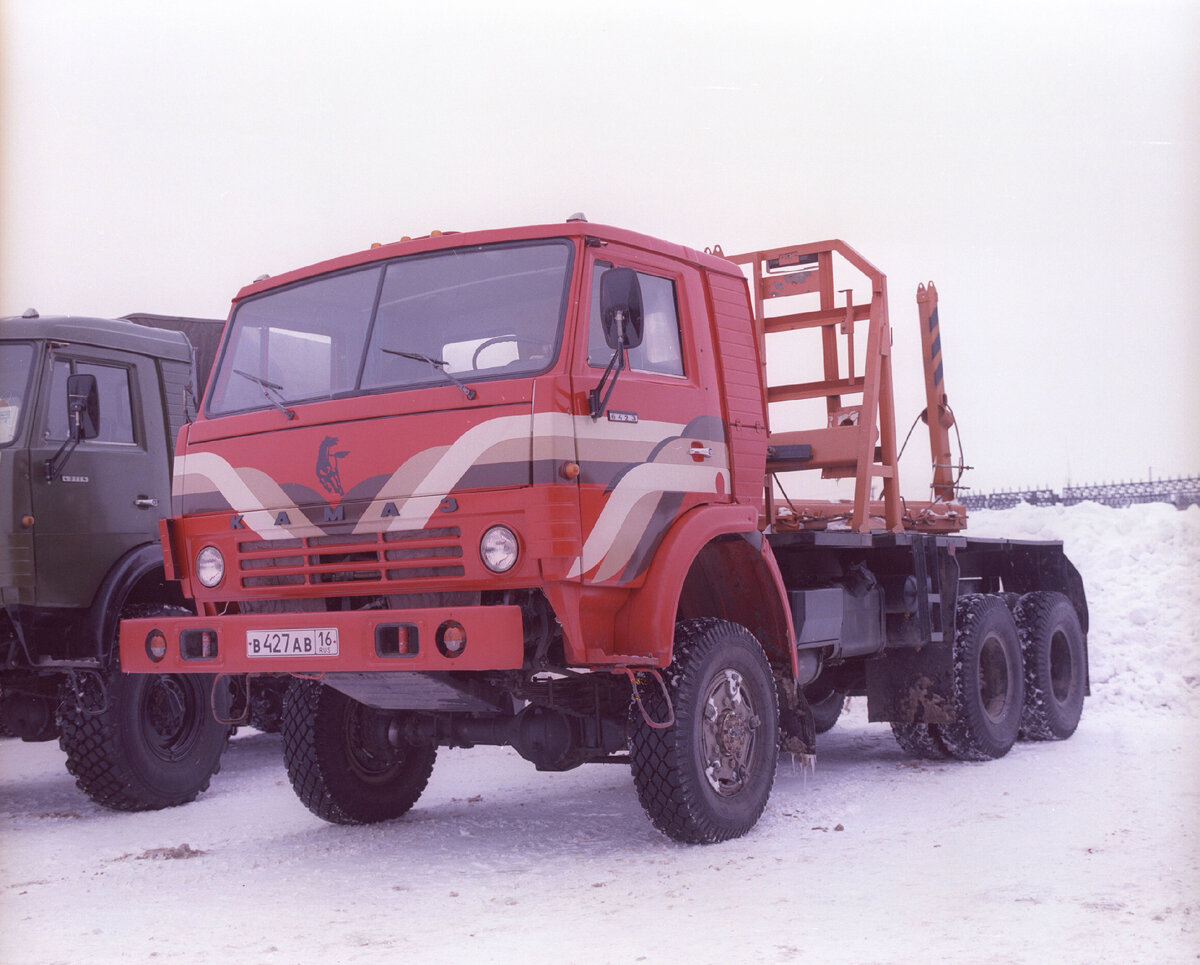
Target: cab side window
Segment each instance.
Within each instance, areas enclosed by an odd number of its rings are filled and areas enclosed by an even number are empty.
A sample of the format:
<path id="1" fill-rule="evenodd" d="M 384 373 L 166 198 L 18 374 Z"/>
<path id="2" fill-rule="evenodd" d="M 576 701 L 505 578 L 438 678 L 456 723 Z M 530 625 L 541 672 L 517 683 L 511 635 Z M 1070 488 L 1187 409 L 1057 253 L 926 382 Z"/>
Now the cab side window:
<path id="1" fill-rule="evenodd" d="M 638 271 L 638 276 L 642 294 L 645 324 L 642 344 L 628 351 L 629 368 L 633 371 L 662 375 L 684 376 L 675 285 L 672 280 Z M 604 338 L 600 310 L 600 276 L 613 265 L 605 262 L 596 262 L 593 267 L 589 329 L 588 365 L 603 368 L 609 363 L 613 355 Z"/>
<path id="2" fill-rule="evenodd" d="M 93 374 L 97 380 L 100 414 L 100 431 L 94 442 L 121 443 L 129 444 L 135 442 L 129 372 L 125 367 L 98 364 L 76 360 L 57 359 L 53 365 L 46 433 L 47 440 L 59 441 L 68 438 L 67 391 L 67 379 L 70 374 Z"/>

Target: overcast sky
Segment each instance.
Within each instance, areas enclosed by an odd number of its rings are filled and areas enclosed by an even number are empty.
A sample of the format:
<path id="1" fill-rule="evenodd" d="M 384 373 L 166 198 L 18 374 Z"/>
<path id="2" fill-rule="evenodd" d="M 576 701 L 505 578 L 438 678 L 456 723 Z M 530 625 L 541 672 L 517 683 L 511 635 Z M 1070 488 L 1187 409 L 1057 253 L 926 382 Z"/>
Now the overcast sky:
<path id="1" fill-rule="evenodd" d="M 135 311 L 219 317 L 245 282 L 404 235 L 558 221 L 574 212 L 699 248 L 718 243 L 730 252 L 840 236 L 889 275 L 901 433 L 923 405 L 913 295 L 918 282 L 933 278 L 939 288 L 947 386 L 977 490 L 1200 473 L 1200 310 L 1200 6 L 1194 2 L 953 2 L 757 4 L 749 13 L 718 3 L 434 3 L 208 0 L 192 5 L 126 1 L 2 0 L 3 141 L 0 311 L 116 315 Z M 927 480 L 927 454 L 905 456 L 905 491 L 919 493 Z"/>

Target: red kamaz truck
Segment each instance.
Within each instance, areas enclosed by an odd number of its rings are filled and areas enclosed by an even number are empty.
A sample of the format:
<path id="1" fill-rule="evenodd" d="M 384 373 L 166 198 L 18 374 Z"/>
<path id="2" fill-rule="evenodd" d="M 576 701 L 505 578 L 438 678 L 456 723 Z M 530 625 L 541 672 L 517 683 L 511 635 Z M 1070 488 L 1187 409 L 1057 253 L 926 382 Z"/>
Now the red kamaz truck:
<path id="1" fill-rule="evenodd" d="M 955 493 L 958 470 L 948 442 L 953 419 L 943 387 L 935 288 L 919 289 L 933 478 L 929 499 L 915 503 L 900 495 L 885 276 L 841 241 L 797 245 L 733 256 L 687 248 L 575 217 L 561 224 L 407 239 L 253 283 L 237 295 L 200 415 L 178 437 L 171 516 L 161 524 L 167 567 L 199 614 L 124 621 L 120 634 L 122 668 L 133 673 L 221 674 L 233 716 L 257 674 L 291 675 L 282 715 L 289 778 L 305 806 L 333 823 L 373 822 L 401 816 L 425 789 L 438 748 L 509 744 L 542 771 L 606 761 L 630 765 L 640 801 L 656 826 L 679 841 L 714 842 L 747 833 L 767 805 L 779 751 L 814 753 L 814 706 L 835 711 L 847 694 L 866 695 L 871 720 L 889 721 L 900 745 L 915 756 L 984 759 L 1003 756 L 1017 739 L 1063 739 L 1075 730 L 1087 690 L 1086 601 L 1079 576 L 1058 544 L 969 539 Z M 844 483 L 847 500 L 798 496 L 810 473 Z"/>

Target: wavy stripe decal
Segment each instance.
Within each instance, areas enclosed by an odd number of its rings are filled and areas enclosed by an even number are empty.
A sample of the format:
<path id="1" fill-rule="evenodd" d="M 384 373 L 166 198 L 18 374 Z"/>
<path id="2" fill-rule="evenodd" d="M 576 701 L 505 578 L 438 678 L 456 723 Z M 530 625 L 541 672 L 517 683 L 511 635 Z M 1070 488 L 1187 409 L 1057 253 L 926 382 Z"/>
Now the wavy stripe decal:
<path id="1" fill-rule="evenodd" d="M 584 467 L 580 482 L 604 487 L 609 494 L 566 577 L 577 580 L 592 571 L 591 580 L 629 582 L 641 571 L 649 547 L 656 545 L 675 513 L 665 514 L 664 496 L 676 509 L 685 494 L 729 492 L 728 454 L 718 420 L 700 419 L 686 425 L 665 422 L 613 423 L 557 412 L 502 416 L 473 426 L 450 444 L 418 451 L 386 477 L 353 528 L 355 534 L 426 529 L 445 498 L 472 472 L 482 476 L 520 466 L 525 479 L 531 471 L 534 453 L 557 460 L 574 455 Z M 310 520 L 300 505 L 269 475 L 252 467 L 236 468 L 215 452 L 189 452 L 177 461 L 174 483 L 177 498 L 218 495 L 265 541 L 326 536 L 326 529 Z M 713 448 L 711 460 L 697 463 L 688 450 L 695 440 Z"/>
<path id="2" fill-rule="evenodd" d="M 598 581 L 610 579 L 622 570 L 632 555 L 659 498 L 666 492 L 690 492 L 711 493 L 717 491 L 717 480 L 721 478 L 728 482 L 728 472 L 724 467 L 701 465 L 688 466 L 653 463 L 634 467 L 627 473 L 610 496 L 586 540 L 580 557 L 568 573 L 568 578 L 575 578 L 602 563 L 594 578 Z M 634 539 L 619 552 L 611 552 L 623 532 Z M 640 503 L 645 515 L 634 512 Z"/>
<path id="3" fill-rule="evenodd" d="M 532 420 L 529 414 L 491 419 L 472 427 L 447 448 L 436 450 L 441 454 L 414 484 L 414 463 L 425 462 L 431 450 L 427 450 L 406 461 L 384 484 L 375 498 L 364 512 L 355 533 L 423 529 L 446 496 L 472 467 L 493 462 L 512 462 L 511 454 L 504 451 L 513 440 L 522 442 L 525 462 L 530 460 L 529 446 L 532 438 Z M 381 527 L 385 506 L 391 502 L 399 514 L 387 517 L 388 523 Z"/>
<path id="4" fill-rule="evenodd" d="M 219 454 L 208 452 L 189 452 L 177 461 L 173 482 L 174 491 L 181 496 L 217 490 L 248 527 L 267 540 L 277 540 L 321 536 L 325 531 L 310 523 L 302 511 L 269 475 L 251 467 L 235 468 Z M 296 521 L 284 526 L 276 526 L 275 522 L 281 512 Z"/>

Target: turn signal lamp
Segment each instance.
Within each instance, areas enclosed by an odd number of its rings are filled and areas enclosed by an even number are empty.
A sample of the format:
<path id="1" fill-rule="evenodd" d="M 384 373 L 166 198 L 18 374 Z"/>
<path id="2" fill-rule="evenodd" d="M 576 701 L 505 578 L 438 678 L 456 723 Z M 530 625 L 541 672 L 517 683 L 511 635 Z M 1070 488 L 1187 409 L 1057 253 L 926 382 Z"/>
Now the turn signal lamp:
<path id="1" fill-rule="evenodd" d="M 461 655 L 465 650 L 467 639 L 466 630 L 462 625 L 454 621 L 447 621 L 438 629 L 437 640 L 438 648 L 444 656 L 451 658 Z"/>
<path id="2" fill-rule="evenodd" d="M 167 651 L 167 643 L 166 638 L 162 631 L 156 628 L 152 630 L 147 636 L 146 641 L 146 648 L 147 654 L 153 662 L 159 662 L 163 660 Z"/>

